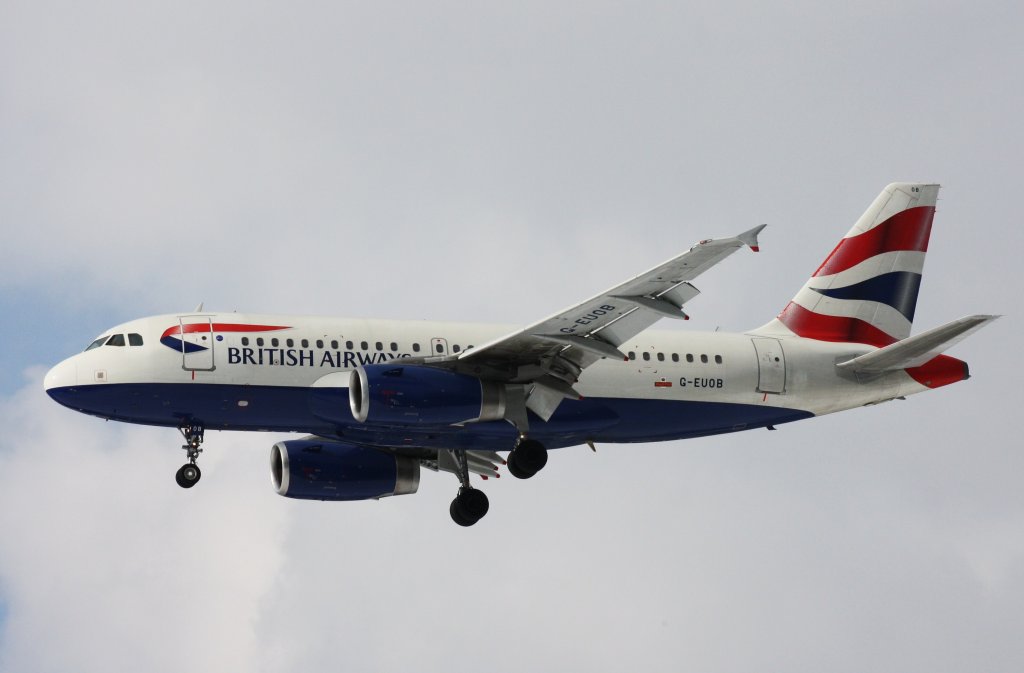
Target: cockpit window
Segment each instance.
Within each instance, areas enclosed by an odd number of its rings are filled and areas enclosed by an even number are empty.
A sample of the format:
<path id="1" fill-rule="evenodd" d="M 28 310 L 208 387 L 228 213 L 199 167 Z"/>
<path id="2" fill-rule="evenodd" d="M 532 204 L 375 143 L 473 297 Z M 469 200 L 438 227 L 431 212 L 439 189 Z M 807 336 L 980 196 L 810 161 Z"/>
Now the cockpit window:
<path id="1" fill-rule="evenodd" d="M 114 346 L 121 347 L 125 346 L 125 339 L 123 334 L 117 334 L 110 337 L 110 338 L 105 345 L 108 346 Z"/>
<path id="2" fill-rule="evenodd" d="M 105 341 L 110 337 L 107 335 L 99 338 L 92 342 L 85 350 L 88 351 L 99 347 L 103 345 Z"/>
<path id="3" fill-rule="evenodd" d="M 136 333 L 129 333 L 128 336 L 128 341 L 130 346 L 143 346 L 143 340 L 142 336 Z"/>

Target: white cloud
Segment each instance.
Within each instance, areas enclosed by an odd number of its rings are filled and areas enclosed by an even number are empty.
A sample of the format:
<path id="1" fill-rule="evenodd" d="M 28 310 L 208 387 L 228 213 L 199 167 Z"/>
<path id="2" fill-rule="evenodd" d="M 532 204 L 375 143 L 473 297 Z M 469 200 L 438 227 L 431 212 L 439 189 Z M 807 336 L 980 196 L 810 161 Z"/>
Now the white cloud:
<path id="1" fill-rule="evenodd" d="M 220 447 L 241 444 L 240 437 L 226 437 L 205 459 L 206 479 L 226 487 L 185 494 L 173 482 L 173 471 L 183 460 L 173 431 L 112 425 L 68 412 L 50 401 L 41 391 L 41 370 L 34 370 L 31 383 L 1 407 L 4 426 L 19 429 L 4 436 L 0 457 L 3 476 L 0 500 L 0 527 L 4 539 L 0 573 L 10 613 L 3 630 L 2 661 L 6 670 L 89 670 L 129 665 L 148 670 L 178 670 L 187 666 L 197 647 L 203 652 L 203 665 L 223 669 L 256 668 L 258 644 L 249 619 L 237 617 L 258 611 L 261 595 L 271 586 L 284 557 L 280 546 L 287 514 L 273 499 L 261 496 L 264 461 L 245 461 Z M 227 486 L 249 483 L 249 497 Z M 217 644 L 206 649 L 196 645 L 213 638 Z"/>

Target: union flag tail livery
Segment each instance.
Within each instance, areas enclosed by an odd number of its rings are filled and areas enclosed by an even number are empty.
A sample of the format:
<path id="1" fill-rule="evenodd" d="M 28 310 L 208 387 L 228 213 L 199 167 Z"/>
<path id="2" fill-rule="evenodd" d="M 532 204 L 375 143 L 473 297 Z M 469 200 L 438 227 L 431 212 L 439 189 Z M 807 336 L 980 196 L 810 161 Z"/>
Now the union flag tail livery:
<path id="1" fill-rule="evenodd" d="M 974 314 L 910 336 L 935 209 L 938 184 L 898 183 L 888 185 L 777 318 L 761 328 L 743 333 L 650 330 L 661 318 L 686 319 L 690 302 L 700 294 L 692 280 L 742 248 L 758 251 L 763 224 L 732 237 L 702 240 L 685 252 L 606 291 L 521 329 L 498 325 L 266 315 L 194 311 L 134 320 L 108 330 L 81 353 L 54 366 L 46 376 L 44 388 L 61 405 L 105 419 L 178 428 L 188 462 L 175 474 L 178 485 L 190 489 L 202 476 L 197 463 L 206 429 L 308 433 L 308 437 L 273 443 L 270 463 L 272 483 L 279 494 L 293 498 L 345 501 L 416 493 L 422 468 L 456 474 L 461 486 L 448 511 L 457 525 L 474 525 L 489 511 L 488 497 L 470 483 L 470 475 L 532 477 L 547 464 L 548 450 L 583 444 L 663 441 L 763 428 L 912 395 L 967 379 L 967 363 L 942 353 L 997 317 Z"/>
<path id="2" fill-rule="evenodd" d="M 883 347 L 910 336 L 935 209 L 939 184 L 892 183 L 886 187 L 776 319 L 796 336 L 825 341 L 860 343 Z"/>

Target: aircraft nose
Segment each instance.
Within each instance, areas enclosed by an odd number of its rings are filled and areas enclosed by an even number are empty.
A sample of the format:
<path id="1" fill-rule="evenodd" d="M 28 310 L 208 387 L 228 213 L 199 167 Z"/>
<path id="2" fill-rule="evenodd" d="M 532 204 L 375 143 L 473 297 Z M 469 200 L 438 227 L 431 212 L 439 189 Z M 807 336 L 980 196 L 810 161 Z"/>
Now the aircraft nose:
<path id="1" fill-rule="evenodd" d="M 55 390 L 63 388 L 73 387 L 77 385 L 77 366 L 71 357 L 52 367 L 44 378 L 44 390 L 52 396 Z"/>

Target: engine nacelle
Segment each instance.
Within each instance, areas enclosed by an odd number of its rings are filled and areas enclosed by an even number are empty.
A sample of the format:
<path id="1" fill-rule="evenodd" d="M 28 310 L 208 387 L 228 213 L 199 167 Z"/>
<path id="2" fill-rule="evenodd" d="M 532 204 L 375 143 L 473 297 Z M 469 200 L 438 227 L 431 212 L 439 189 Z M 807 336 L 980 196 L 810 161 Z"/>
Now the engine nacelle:
<path id="1" fill-rule="evenodd" d="M 360 422 L 402 425 L 449 425 L 471 420 L 481 421 L 500 420 L 505 417 L 506 393 L 504 385 L 449 371 L 425 366 L 392 364 L 379 364 L 359 367 L 351 373 L 349 384 L 350 405 L 353 417 Z"/>
<path id="2" fill-rule="evenodd" d="M 304 439 L 278 442 L 271 449 L 271 469 L 274 488 L 281 495 L 292 498 L 322 500 L 361 500 L 415 493 L 419 486 L 420 464 L 418 460 L 375 449 L 322 439 Z"/>

